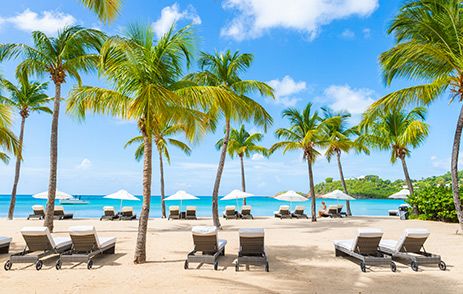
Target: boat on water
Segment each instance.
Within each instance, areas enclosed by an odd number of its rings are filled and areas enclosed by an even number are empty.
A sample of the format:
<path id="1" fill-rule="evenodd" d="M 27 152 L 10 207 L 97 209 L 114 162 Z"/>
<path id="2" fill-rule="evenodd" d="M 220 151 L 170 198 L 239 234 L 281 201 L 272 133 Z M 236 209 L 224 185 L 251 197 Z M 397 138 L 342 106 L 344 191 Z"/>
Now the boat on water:
<path id="1" fill-rule="evenodd" d="M 66 199 L 61 199 L 60 201 L 60 205 L 80 205 L 89 204 L 89 202 L 84 200 L 82 200 L 80 196 L 78 197 L 74 197 L 73 195 L 73 197 Z"/>

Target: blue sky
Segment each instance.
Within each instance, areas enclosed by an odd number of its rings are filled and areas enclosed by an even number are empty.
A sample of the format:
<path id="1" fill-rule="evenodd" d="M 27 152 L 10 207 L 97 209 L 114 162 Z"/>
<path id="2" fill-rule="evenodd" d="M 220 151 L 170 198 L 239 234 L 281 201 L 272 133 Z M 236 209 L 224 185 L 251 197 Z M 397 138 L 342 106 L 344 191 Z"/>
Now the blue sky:
<path id="1" fill-rule="evenodd" d="M 31 31 L 39 29 L 53 35 L 63 25 L 77 24 L 101 29 L 110 34 L 117 34 L 128 24 L 138 22 L 150 24 L 160 34 L 176 19 L 178 26 L 195 23 L 198 51 L 238 50 L 255 54 L 255 62 L 244 77 L 268 82 L 276 89 L 276 101 L 255 97 L 274 116 L 274 124 L 264 137 L 263 145 L 270 146 L 275 140 L 273 129 L 288 125 L 281 117 L 282 110 L 289 106 L 301 108 L 310 101 L 318 107 L 329 106 L 338 110 L 344 109 L 353 113 L 352 122 L 358 121 L 360 113 L 374 100 L 394 89 L 408 85 L 409 81 L 396 81 L 389 89 L 383 85 L 377 56 L 393 44 L 392 38 L 386 34 L 386 27 L 402 2 L 395 0 L 295 0 L 291 1 L 271 0 L 226 0 L 168 1 L 126 0 L 119 18 L 109 26 L 102 24 L 76 0 L 18 0 L 3 3 L 0 15 L 0 42 L 30 42 Z M 73 194 L 105 194 L 124 188 L 136 194 L 141 194 L 142 165 L 133 159 L 133 149 L 123 149 L 125 142 L 137 133 L 136 124 L 107 117 L 89 116 L 84 123 L 62 112 L 60 118 L 58 188 Z M 429 108 L 428 116 L 431 132 L 424 145 L 413 151 L 408 163 L 412 178 L 418 178 L 445 173 L 448 169 L 454 129 L 458 112 L 456 104 L 449 104 L 445 95 Z M 196 144 L 190 158 L 171 148 L 172 164 L 166 167 L 166 190 L 168 194 L 183 189 L 199 195 L 211 195 L 219 154 L 213 146 L 223 133 L 220 128 L 215 134 L 210 134 Z M 267 160 L 257 156 L 246 161 L 247 190 L 252 193 L 269 195 L 285 189 L 308 191 L 307 168 L 299 152 L 284 154 L 277 153 Z M 50 115 L 33 113 L 27 121 L 24 148 L 24 158 L 19 193 L 36 193 L 47 189 L 48 179 Z M 373 152 L 370 156 L 350 154 L 342 156 L 346 178 L 372 174 L 391 179 L 403 178 L 402 166 L 390 164 L 388 152 Z M 225 194 L 240 186 L 239 161 L 227 159 L 220 193 Z M 328 177 L 339 178 L 335 162 L 328 163 L 323 157 L 315 163 L 315 179 L 317 183 Z M 0 165 L 0 193 L 11 193 L 14 165 L 13 159 L 8 166 Z M 0 72 L 9 79 L 13 79 L 16 60 L 0 64 Z M 153 194 L 159 194 L 158 162 L 153 160 Z M 84 83 L 90 85 L 105 85 L 93 75 L 84 76 Z M 69 80 L 63 91 L 64 98 L 75 82 Z M 53 87 L 49 87 L 49 94 L 53 95 Z M 249 126 L 254 131 L 260 130 Z"/>

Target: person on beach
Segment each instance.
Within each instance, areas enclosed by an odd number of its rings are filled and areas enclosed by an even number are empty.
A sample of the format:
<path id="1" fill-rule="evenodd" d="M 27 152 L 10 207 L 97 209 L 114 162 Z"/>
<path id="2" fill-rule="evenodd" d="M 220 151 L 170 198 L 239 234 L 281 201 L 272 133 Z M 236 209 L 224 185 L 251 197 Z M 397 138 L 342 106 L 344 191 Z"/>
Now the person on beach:
<path id="1" fill-rule="evenodd" d="M 328 217 L 329 215 L 327 209 L 326 203 L 323 201 L 321 205 L 321 207 L 318 212 L 320 217 Z"/>

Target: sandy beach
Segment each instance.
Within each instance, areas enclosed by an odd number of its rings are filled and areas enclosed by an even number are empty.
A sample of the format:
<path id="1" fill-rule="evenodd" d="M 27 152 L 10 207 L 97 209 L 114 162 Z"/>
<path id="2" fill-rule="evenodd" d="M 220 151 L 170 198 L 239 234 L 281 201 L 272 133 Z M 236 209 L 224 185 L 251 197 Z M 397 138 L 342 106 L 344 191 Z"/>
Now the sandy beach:
<path id="1" fill-rule="evenodd" d="M 191 227 L 195 225 L 211 225 L 211 219 L 203 219 L 195 221 L 170 221 L 158 219 L 150 220 L 147 243 L 147 264 L 134 265 L 132 261 L 137 231 L 138 221 L 112 221 L 85 220 L 55 221 L 55 234 L 65 237 L 67 228 L 72 225 L 94 225 L 101 236 L 117 236 L 116 254 L 96 258 L 94 268 L 87 271 L 85 264 L 65 264 L 60 272 L 53 267 L 57 258 L 49 258 L 41 271 L 36 271 L 35 267 L 23 264 L 15 264 L 10 272 L 0 271 L 1 288 L 9 293 L 101 293 L 106 290 L 112 293 L 252 293 L 355 293 L 390 293 L 399 291 L 403 293 L 461 293 L 463 289 L 463 264 L 462 235 L 456 235 L 457 225 L 444 223 L 421 221 L 400 221 L 393 218 L 351 217 L 342 219 L 323 219 L 315 223 L 305 220 L 284 220 L 269 218 L 261 218 L 253 220 L 222 220 L 223 230 L 219 232 L 219 238 L 227 240 L 226 256 L 220 259 L 218 271 L 214 271 L 211 265 L 204 265 L 198 268 L 193 264 L 189 270 L 182 269 L 186 255 L 192 248 Z M 426 227 L 431 233 L 426 245 L 426 251 L 439 253 L 447 264 L 447 271 L 441 271 L 436 267 L 420 267 L 419 272 L 414 272 L 406 265 L 398 263 L 398 271 L 393 273 L 387 268 L 372 267 L 362 274 L 358 265 L 348 260 L 334 256 L 332 240 L 353 238 L 358 227 L 378 227 L 384 229 L 384 239 L 398 239 L 405 228 L 416 227 Z M 238 229 L 244 227 L 264 227 L 266 236 L 266 248 L 270 264 L 270 273 L 265 273 L 263 268 L 253 267 L 236 272 L 233 264 L 238 251 Z M 22 250 L 25 244 L 19 232 L 22 227 L 40 225 L 43 221 L 9 220 L 1 219 L 0 224 L 0 235 L 14 237 L 10 252 Z M 2 267 L 8 256 L 0 255 Z"/>

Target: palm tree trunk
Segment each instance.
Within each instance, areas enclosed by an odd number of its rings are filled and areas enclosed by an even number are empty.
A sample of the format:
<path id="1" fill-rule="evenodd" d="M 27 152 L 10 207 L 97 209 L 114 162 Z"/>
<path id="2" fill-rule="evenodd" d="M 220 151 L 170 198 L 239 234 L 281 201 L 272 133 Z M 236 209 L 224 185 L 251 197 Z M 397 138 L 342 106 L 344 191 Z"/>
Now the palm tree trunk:
<path id="1" fill-rule="evenodd" d="M 242 189 L 243 192 L 246 192 L 245 175 L 244 166 L 244 160 L 243 156 L 240 156 L 241 170 Z M 243 198 L 243 205 L 246 205 L 246 198 Z"/>
<path id="2" fill-rule="evenodd" d="M 337 151 L 336 153 L 337 157 L 338 168 L 340 176 L 341 183 L 343 187 L 344 193 L 348 194 L 348 191 L 346 183 L 344 177 L 343 170 L 341 162 L 341 151 Z M 346 213 L 349 217 L 350 216 L 352 215 L 350 205 L 350 201 L 348 200 L 346 200 Z"/>
<path id="3" fill-rule="evenodd" d="M 166 207 L 164 199 L 165 197 L 165 189 L 164 176 L 163 163 L 163 159 L 161 151 L 158 150 L 159 154 L 160 173 L 160 184 L 161 202 L 162 214 L 162 218 L 166 218 Z"/>
<path id="4" fill-rule="evenodd" d="M 316 210 L 316 201 L 314 187 L 313 172 L 312 168 L 312 164 L 309 159 L 308 162 L 308 167 L 309 183 L 310 193 L 309 191 L 311 198 L 311 204 L 312 222 L 316 222 L 317 221 Z"/>
<path id="5" fill-rule="evenodd" d="M 212 208 L 213 224 L 218 228 L 222 227 L 220 225 L 218 210 L 218 196 L 220 185 L 221 178 L 223 171 L 225 162 L 228 143 L 229 139 L 230 131 L 230 119 L 226 117 L 226 126 L 224 138 L 218 167 L 215 181 L 212 196 Z"/>
<path id="6" fill-rule="evenodd" d="M 8 219 L 12 221 L 14 213 L 16 199 L 17 189 L 18 184 L 20 175 L 20 169 L 22 158 L 22 150 L 24 134 L 24 130 L 26 117 L 22 115 L 20 130 L 19 141 L 19 147 L 18 154 L 16 159 L 15 174 L 14 180 L 11 197 L 9 209 L 8 214 Z"/>
<path id="7" fill-rule="evenodd" d="M 406 183 L 408 188 L 411 195 L 414 193 L 413 185 L 409 175 L 408 169 L 405 158 L 405 155 L 401 155 L 400 157 L 402 164 L 403 169 Z M 416 205 L 414 204 L 412 208 L 413 212 L 413 214 L 418 215 L 418 213 L 419 213 Z"/>
<path id="8" fill-rule="evenodd" d="M 459 193 L 458 174 L 458 162 L 461 137 L 463 126 L 463 106 L 462 106 L 457 123 L 456 128 L 453 145 L 451 161 L 451 168 L 452 184 L 454 203 L 458 219 L 460 224 L 460 229 L 463 233 L 463 214 L 461 202 Z"/>
<path id="9" fill-rule="evenodd" d="M 58 130 L 59 114 L 61 95 L 61 83 L 55 83 L 55 89 L 54 106 L 52 118 L 51 134 L 50 143 L 50 172 L 49 176 L 48 199 L 46 209 L 44 225 L 52 232 L 53 230 L 54 208 L 56 192 L 57 180 L 57 175 L 58 141 Z"/>
<path id="10" fill-rule="evenodd" d="M 150 136 L 143 132 L 144 140 L 144 156 L 143 179 L 143 202 L 139 220 L 138 234 L 137 239 L 134 258 L 134 263 L 137 264 L 144 263 L 146 260 L 146 239 L 148 222 L 150 207 L 151 190 L 152 170 L 152 140 Z"/>

